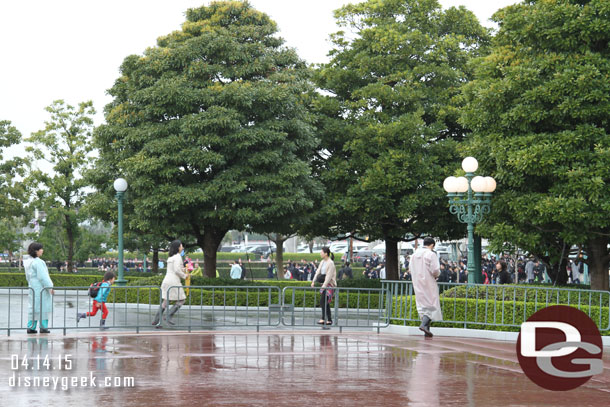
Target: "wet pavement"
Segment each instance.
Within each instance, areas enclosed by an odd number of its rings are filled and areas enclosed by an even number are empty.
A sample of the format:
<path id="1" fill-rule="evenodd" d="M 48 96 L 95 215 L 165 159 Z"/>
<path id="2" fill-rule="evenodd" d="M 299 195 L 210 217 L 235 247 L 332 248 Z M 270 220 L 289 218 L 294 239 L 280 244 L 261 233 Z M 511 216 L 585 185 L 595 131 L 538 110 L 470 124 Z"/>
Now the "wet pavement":
<path id="1" fill-rule="evenodd" d="M 487 340 L 437 337 L 427 340 L 419 336 L 367 333 L 342 333 L 312 330 L 308 331 L 285 331 L 243 332 L 218 331 L 207 333 L 160 332 L 134 334 L 116 333 L 77 333 L 65 338 L 59 334 L 27 336 L 19 334 L 1 338 L 0 347 L 0 404 L 4 406 L 106 406 L 307 406 L 322 405 L 375 406 L 601 406 L 610 404 L 610 349 L 604 349 L 604 374 L 595 376 L 580 388 L 567 392 L 552 392 L 538 387 L 524 375 L 517 361 L 514 343 Z M 48 387 L 42 387 L 47 376 Z M 33 388 L 37 380 L 40 387 Z"/>

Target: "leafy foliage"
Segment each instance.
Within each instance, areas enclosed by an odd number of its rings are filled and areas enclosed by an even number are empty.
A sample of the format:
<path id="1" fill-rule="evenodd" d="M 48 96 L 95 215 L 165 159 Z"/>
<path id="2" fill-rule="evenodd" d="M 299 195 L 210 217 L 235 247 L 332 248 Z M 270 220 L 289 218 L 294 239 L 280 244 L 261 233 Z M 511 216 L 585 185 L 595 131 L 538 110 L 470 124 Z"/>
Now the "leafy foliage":
<path id="1" fill-rule="evenodd" d="M 607 45 L 610 38 L 609 5 L 607 1 L 588 1 L 558 0 L 527 2 L 507 7 L 497 12 L 494 17 L 500 28 L 489 55 L 477 61 L 476 80 L 467 85 L 465 93 L 468 104 L 463 116 L 463 123 L 474 131 L 469 151 L 480 158 L 481 167 L 493 173 L 498 182 L 498 190 L 494 197 L 492 215 L 480 231 L 494 240 L 497 247 L 509 242 L 542 258 L 550 267 L 551 274 L 561 282 L 568 278 L 564 270 L 570 246 L 576 244 L 586 248 L 592 273 L 592 288 L 608 290 L 608 266 L 610 259 L 607 246 L 610 242 L 610 110 L 610 50 Z"/>
<path id="2" fill-rule="evenodd" d="M 312 180 L 309 158 L 317 144 L 303 95 L 310 89 L 309 71 L 293 50 L 283 47 L 274 22 L 266 15 L 255 10 L 246 2 L 212 2 L 209 6 L 188 10 L 182 29 L 158 39 L 157 46 L 147 49 L 142 56 L 128 55 L 121 67 L 121 76 L 109 91 L 114 99 L 105 109 L 106 123 L 97 129 L 95 137 L 101 155 L 90 178 L 107 200 L 114 194 L 109 181 L 122 173 L 130 184 L 126 217 L 129 228 L 171 240 L 176 237 L 203 248 L 206 255 L 205 275 L 214 276 L 216 249 L 229 229 L 241 230 L 281 220 L 312 207 L 311 191 L 319 189 Z"/>
<path id="3" fill-rule="evenodd" d="M 67 104 L 62 100 L 57 100 L 45 109 L 50 113 L 50 120 L 45 123 L 45 128 L 33 134 L 24 141 L 34 144 L 25 149 L 32 154 L 33 159 L 45 161 L 52 166 L 52 173 L 38 169 L 33 169 L 28 176 L 30 182 L 36 184 L 37 204 L 44 209 L 49 217 L 57 221 L 62 220 L 56 225 L 61 225 L 66 238 L 65 253 L 68 263 L 68 271 L 72 271 L 75 248 L 75 242 L 80 232 L 78 224 L 84 218 L 84 214 L 80 211 L 84 203 L 88 182 L 83 178 L 82 174 L 89 166 L 92 150 L 91 135 L 93 128 L 93 116 L 95 111 L 90 101 L 81 103 L 76 107 Z"/>
<path id="4" fill-rule="evenodd" d="M 317 162 L 319 173 L 328 190 L 327 204 L 317 223 L 323 224 L 325 218 L 338 227 L 338 233 L 357 232 L 372 239 L 385 239 L 389 259 L 397 258 L 396 242 L 403 240 L 408 233 L 417 237 L 424 233 L 444 238 L 456 235 L 458 224 L 448 211 L 445 194 L 441 187 L 444 178 L 452 174 L 459 161 L 455 148 L 467 131 L 458 122 L 460 106 L 459 100 L 460 88 L 471 78 L 472 70 L 467 63 L 471 58 L 481 54 L 489 36 L 472 13 L 463 8 L 453 8 L 443 11 L 437 1 L 372 0 L 363 3 L 346 5 L 335 13 L 339 23 L 348 29 L 333 35 L 334 49 L 330 52 L 331 62 L 320 67 L 316 77 L 319 87 L 330 94 L 317 98 L 315 106 L 320 115 L 318 123 L 324 150 Z M 389 279 L 398 279 L 397 260 L 393 266 L 387 265 Z"/>
<path id="5" fill-rule="evenodd" d="M 0 121 L 0 248 L 12 252 L 18 250 L 21 236 L 20 226 L 26 213 L 25 208 L 28 200 L 29 192 L 28 185 L 20 180 L 25 176 L 28 164 L 24 158 L 16 157 L 9 159 L 4 159 L 4 149 L 17 145 L 21 142 L 21 133 L 8 121 L 3 121 Z"/>

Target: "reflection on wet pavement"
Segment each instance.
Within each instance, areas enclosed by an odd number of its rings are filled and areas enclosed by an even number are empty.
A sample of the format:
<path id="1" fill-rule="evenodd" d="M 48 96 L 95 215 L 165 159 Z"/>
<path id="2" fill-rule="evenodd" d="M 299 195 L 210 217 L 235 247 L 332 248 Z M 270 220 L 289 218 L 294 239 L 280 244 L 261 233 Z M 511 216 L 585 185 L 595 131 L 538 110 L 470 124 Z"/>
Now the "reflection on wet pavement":
<path id="1" fill-rule="evenodd" d="M 177 406 L 270 406 L 283 405 L 298 406 L 329 405 L 372 406 L 381 404 L 385 406 L 608 406 L 610 399 L 610 356 L 607 348 L 604 359 L 605 371 L 577 389 L 569 392 L 551 392 L 537 387 L 521 372 L 513 343 L 475 339 L 439 338 L 428 340 L 418 337 L 370 333 L 284 332 L 244 332 L 121 334 L 84 334 L 68 337 L 53 335 L 46 337 L 15 336 L 0 341 L 0 388 L 3 406 L 81 406 L 85 405 L 140 406 L 172 405 Z M 50 387 L 31 388 L 35 377 L 41 384 L 46 376 Z M 97 387 L 79 386 L 86 381 L 90 384 L 93 379 Z M 80 380 L 78 387 L 69 382 L 73 376 Z M 27 378 L 31 386 L 24 386 Z M 53 378 L 58 385 L 53 389 Z M 130 377 L 136 385 L 131 387 Z"/>

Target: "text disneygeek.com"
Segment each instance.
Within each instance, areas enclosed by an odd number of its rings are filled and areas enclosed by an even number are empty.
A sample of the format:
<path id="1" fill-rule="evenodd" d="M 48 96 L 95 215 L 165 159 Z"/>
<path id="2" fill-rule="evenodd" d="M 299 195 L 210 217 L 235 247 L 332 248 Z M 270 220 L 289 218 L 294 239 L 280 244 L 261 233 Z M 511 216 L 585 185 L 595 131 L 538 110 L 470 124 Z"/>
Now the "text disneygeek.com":
<path id="1" fill-rule="evenodd" d="M 135 387 L 135 377 L 108 376 L 102 377 L 95 377 L 92 372 L 87 376 L 26 376 L 13 372 L 12 376 L 8 377 L 9 388 L 39 388 L 65 391 L 76 388 L 131 388 Z"/>

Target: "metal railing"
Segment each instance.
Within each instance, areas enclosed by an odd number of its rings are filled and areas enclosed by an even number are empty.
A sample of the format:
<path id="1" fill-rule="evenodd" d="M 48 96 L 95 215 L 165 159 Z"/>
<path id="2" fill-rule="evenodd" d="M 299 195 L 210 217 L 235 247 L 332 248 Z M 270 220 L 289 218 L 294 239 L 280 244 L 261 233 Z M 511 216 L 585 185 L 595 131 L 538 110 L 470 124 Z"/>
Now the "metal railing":
<path id="1" fill-rule="evenodd" d="M 105 327 L 109 329 L 132 329 L 138 332 L 144 327 L 152 327 L 152 321 L 157 311 L 161 296 L 161 289 L 157 286 L 119 286 L 113 285 L 106 301 L 108 312 Z M 88 295 L 89 286 L 81 286 L 77 287 L 50 287 L 43 289 L 48 291 L 53 290 L 56 294 L 52 296 L 53 305 L 48 320 L 48 330 L 63 330 L 64 336 L 69 329 L 99 329 L 102 310 L 98 309 L 95 316 L 85 318 L 79 322 L 78 314 L 91 311 L 94 299 Z M 38 304 L 42 315 L 43 304 Z"/>
<path id="2" fill-rule="evenodd" d="M 563 305 L 574 306 L 588 315 L 596 324 L 600 331 L 610 330 L 610 292 L 522 285 L 496 285 L 444 283 L 438 283 L 443 322 L 463 326 L 464 328 L 489 326 L 506 327 L 518 327 L 539 309 L 554 305 Z M 410 322 L 419 321 L 413 285 L 411 281 L 383 281 L 382 286 L 390 291 L 392 306 L 391 322 L 406 325 Z"/>
<path id="3" fill-rule="evenodd" d="M 320 288 L 288 286 L 281 290 L 276 286 L 174 286 L 167 289 L 167 298 L 180 297 L 179 290 L 184 289 L 186 293 L 184 304 L 168 324 L 167 319 L 161 321 L 162 326 L 190 330 L 212 329 L 218 327 L 259 327 L 315 327 L 322 316 L 320 301 Z M 555 305 L 573 306 L 588 314 L 602 332 L 610 330 L 610 292 L 523 285 L 470 285 L 451 283 L 439 283 L 441 309 L 443 314 L 443 324 L 466 328 L 518 327 L 531 315 L 542 308 Z M 419 319 L 412 283 L 407 281 L 383 281 L 381 289 L 333 287 L 331 306 L 332 324 L 322 328 L 383 328 L 391 324 L 416 324 Z M 123 330 L 155 330 L 154 319 L 162 305 L 162 294 L 159 286 L 112 286 L 107 302 L 108 314 L 105 328 Z M 56 287 L 43 289 L 56 291 L 51 300 L 53 305 L 48 316 L 48 329 L 58 331 L 99 329 L 100 309 L 97 315 L 77 322 L 77 314 L 91 311 L 93 300 L 87 293 L 88 286 L 75 287 Z M 42 315 L 43 305 L 30 287 L 0 287 L 0 331 L 6 331 L 9 336 L 12 331 L 27 329 L 29 296 L 36 300 L 34 305 Z M 167 318 L 171 304 L 163 316 Z"/>
<path id="4" fill-rule="evenodd" d="M 385 289 L 361 288 L 348 288 L 336 287 L 332 288 L 331 318 L 324 318 L 320 304 L 322 295 L 327 295 L 326 289 L 306 287 L 285 287 L 283 291 L 282 316 L 282 323 L 287 326 L 319 326 L 318 321 L 323 320 L 327 322 L 332 321 L 331 327 L 339 327 L 341 332 L 343 328 L 376 328 L 379 332 L 380 328 L 389 326 L 391 313 L 389 291 Z"/>
<path id="5" fill-rule="evenodd" d="M 256 327 L 258 332 L 260 327 L 280 326 L 281 310 L 279 306 L 281 302 L 281 295 L 280 288 L 276 286 L 172 286 L 167 289 L 167 298 L 172 302 L 171 298 L 180 298 L 180 290 L 188 290 L 182 311 L 176 313 L 172 320 L 172 326 L 186 329 L 190 332 L 193 328 L 234 327 Z M 172 308 L 168 306 L 164 313 L 168 312 Z"/>
<path id="6" fill-rule="evenodd" d="M 8 311 L 0 313 L 0 330 L 6 330 L 9 337 L 12 330 L 25 330 L 29 319 L 28 315 L 29 311 L 29 298 L 32 298 L 33 309 L 36 310 L 36 298 L 34 289 L 29 287 L 0 287 L 0 309 L 5 309 Z M 15 308 L 19 310 L 18 318 L 12 313 Z"/>

